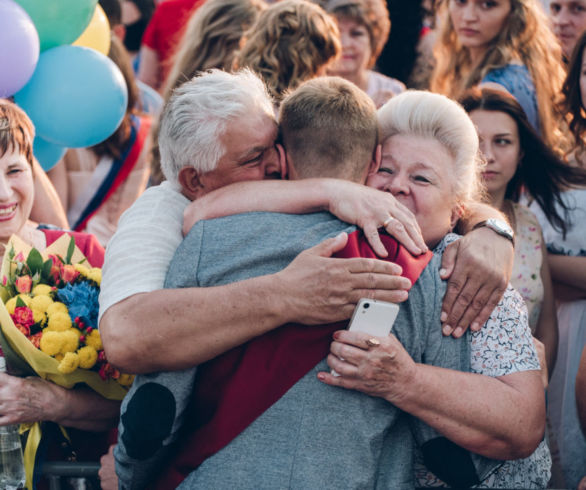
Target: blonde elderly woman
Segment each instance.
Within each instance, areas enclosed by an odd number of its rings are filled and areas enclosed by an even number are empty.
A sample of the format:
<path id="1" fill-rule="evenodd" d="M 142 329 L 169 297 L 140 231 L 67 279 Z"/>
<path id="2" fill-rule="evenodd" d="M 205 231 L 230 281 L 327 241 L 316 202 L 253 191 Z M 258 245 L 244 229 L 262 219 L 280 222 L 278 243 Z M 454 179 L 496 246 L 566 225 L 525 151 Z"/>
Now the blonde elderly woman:
<path id="1" fill-rule="evenodd" d="M 483 327 L 467 335 L 470 346 L 470 373 L 460 373 L 413 362 L 394 335 L 377 338 L 377 347 L 368 347 L 363 334 L 345 331 L 335 332 L 328 363 L 340 376 L 322 372 L 317 378 L 330 385 L 356 390 L 385 399 L 414 416 L 428 423 L 455 444 L 446 443 L 443 461 L 425 459 L 425 463 L 438 475 L 450 477 L 448 462 L 459 446 L 486 457 L 498 459 L 509 458 L 477 484 L 482 487 L 507 488 L 544 488 L 550 476 L 550 455 L 546 444 L 542 441 L 545 413 L 538 361 L 528 325 L 526 308 L 521 297 L 509 287 Z M 382 162 L 379 169 L 368 176 L 367 185 L 389 193 L 415 215 L 427 246 L 441 255 L 449 244 L 459 239 L 451 232 L 480 192 L 478 152 L 478 139 L 472 122 L 460 106 L 444 96 L 423 92 L 410 91 L 394 97 L 378 111 L 382 138 Z M 225 188 L 220 191 L 230 198 L 221 203 L 221 195 L 210 194 L 195 205 L 208 217 L 254 209 L 308 212 L 316 209 L 316 200 L 327 201 L 327 206 L 339 199 L 340 188 L 349 192 L 352 188 L 340 181 L 336 184 L 338 190 L 327 191 L 328 186 L 314 187 L 310 193 L 306 188 L 317 185 L 315 181 L 238 184 L 239 190 Z M 444 483 L 426 468 L 420 455 L 416 469 L 417 486 L 440 486 Z M 459 393 L 448 411 L 430 418 L 432 412 L 437 412 L 437 401 L 448 393 Z M 524 447 L 512 450 L 508 441 L 529 441 Z M 307 206 L 304 210 L 293 206 L 291 202 L 305 198 Z M 318 189 L 327 190 L 319 199 L 306 197 Z M 480 375 L 491 378 L 488 386 L 480 387 Z M 464 468 L 456 468 L 455 472 L 465 472 Z M 429 447 L 422 446 L 424 455 Z"/>

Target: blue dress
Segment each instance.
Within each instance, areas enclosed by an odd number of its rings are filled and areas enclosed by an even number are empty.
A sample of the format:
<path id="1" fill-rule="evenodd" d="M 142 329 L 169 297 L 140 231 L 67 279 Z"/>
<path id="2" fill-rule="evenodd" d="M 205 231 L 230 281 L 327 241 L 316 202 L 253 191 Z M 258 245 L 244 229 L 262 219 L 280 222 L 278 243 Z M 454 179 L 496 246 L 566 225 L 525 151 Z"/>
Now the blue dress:
<path id="1" fill-rule="evenodd" d="M 537 99 L 535 87 L 530 72 L 524 65 L 512 64 L 492 70 L 482 79 L 481 83 L 493 82 L 503 86 L 519 103 L 523 109 L 529 121 L 535 130 L 540 134 L 540 126 Z"/>

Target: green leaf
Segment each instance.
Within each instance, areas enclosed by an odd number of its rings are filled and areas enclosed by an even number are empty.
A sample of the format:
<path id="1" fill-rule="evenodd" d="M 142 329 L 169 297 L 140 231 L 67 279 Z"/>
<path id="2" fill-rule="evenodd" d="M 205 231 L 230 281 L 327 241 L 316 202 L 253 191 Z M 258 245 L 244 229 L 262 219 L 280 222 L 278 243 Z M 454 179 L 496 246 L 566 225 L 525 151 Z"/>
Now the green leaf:
<path id="1" fill-rule="evenodd" d="M 17 296 L 16 303 L 16 307 L 25 307 L 27 306 L 25 302 L 24 302 L 20 296 Z"/>
<path id="2" fill-rule="evenodd" d="M 41 274 L 42 279 L 46 281 L 50 278 L 51 274 L 52 264 L 53 266 L 52 260 L 49 259 L 43 263 Z"/>
<path id="3" fill-rule="evenodd" d="M 32 274 L 34 274 L 41 271 L 43 264 L 43 259 L 41 255 L 37 249 L 32 248 L 29 254 L 26 262 Z"/>
<path id="4" fill-rule="evenodd" d="M 9 259 L 12 260 L 15 256 L 16 254 L 13 246 L 12 245 L 8 253 L 8 255 Z"/>
<path id="5" fill-rule="evenodd" d="M 73 255 L 75 247 L 75 242 L 73 237 L 71 237 L 70 240 L 69 246 L 68 246 L 65 264 L 71 264 L 71 259 Z"/>

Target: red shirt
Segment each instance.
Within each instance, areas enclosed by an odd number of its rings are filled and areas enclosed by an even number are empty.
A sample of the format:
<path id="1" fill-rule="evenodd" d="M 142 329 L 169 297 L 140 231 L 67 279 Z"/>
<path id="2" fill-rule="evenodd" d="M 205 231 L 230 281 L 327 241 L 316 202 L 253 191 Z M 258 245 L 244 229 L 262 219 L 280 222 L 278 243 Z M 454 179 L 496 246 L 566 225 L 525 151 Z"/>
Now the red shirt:
<path id="1" fill-rule="evenodd" d="M 186 25 L 192 13 L 199 7 L 203 0 L 166 0 L 158 4 L 149 23 L 146 28 L 142 40 L 142 44 L 156 51 L 161 67 L 159 84 L 162 84 L 167 77 L 172 61 L 172 57 L 176 47 L 180 42 Z"/>

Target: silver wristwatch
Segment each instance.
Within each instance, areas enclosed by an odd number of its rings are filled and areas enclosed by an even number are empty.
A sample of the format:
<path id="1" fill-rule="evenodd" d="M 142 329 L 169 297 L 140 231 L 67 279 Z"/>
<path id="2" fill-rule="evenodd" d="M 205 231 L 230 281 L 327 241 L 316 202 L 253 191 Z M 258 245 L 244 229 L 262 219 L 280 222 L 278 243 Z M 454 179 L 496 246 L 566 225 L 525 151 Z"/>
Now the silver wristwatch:
<path id="1" fill-rule="evenodd" d="M 511 241 L 514 246 L 514 232 L 508 223 L 504 222 L 506 221 L 491 218 L 481 222 L 477 223 L 473 228 L 473 230 L 483 227 L 486 227 L 492 230 L 499 235 L 504 237 Z"/>

